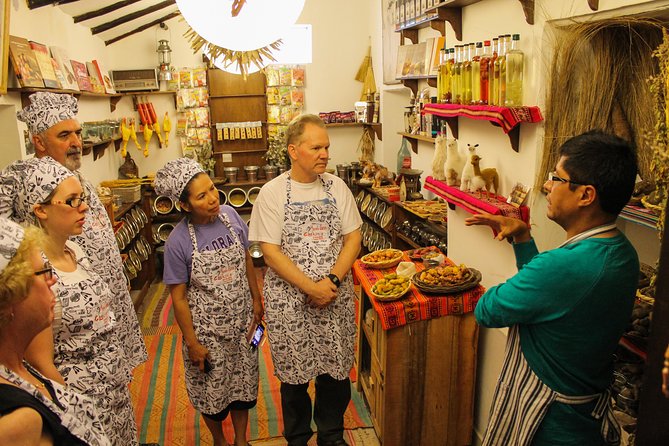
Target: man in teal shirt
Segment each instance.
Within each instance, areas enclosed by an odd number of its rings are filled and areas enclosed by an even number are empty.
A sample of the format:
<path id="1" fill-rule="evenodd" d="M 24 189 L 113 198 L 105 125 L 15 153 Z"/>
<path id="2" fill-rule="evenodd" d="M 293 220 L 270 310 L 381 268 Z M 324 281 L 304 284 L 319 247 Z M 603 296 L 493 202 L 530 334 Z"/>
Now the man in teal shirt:
<path id="1" fill-rule="evenodd" d="M 488 225 L 497 231 L 499 240 L 512 239 L 519 272 L 507 281 L 488 290 L 477 304 L 475 315 L 480 325 L 488 327 L 510 327 L 505 360 L 495 394 L 483 445 L 587 445 L 616 444 L 619 439 L 610 410 L 610 396 L 607 390 L 612 378 L 614 351 L 631 314 L 638 277 L 639 265 L 637 254 L 628 240 L 615 226 L 615 220 L 633 192 L 637 171 L 636 155 L 632 147 L 622 139 L 595 130 L 567 140 L 559 150 L 559 160 L 544 185 L 548 203 L 547 216 L 566 231 L 567 240 L 558 248 L 540 253 L 531 237 L 529 226 L 517 219 L 480 213 L 465 220 L 467 225 Z"/>

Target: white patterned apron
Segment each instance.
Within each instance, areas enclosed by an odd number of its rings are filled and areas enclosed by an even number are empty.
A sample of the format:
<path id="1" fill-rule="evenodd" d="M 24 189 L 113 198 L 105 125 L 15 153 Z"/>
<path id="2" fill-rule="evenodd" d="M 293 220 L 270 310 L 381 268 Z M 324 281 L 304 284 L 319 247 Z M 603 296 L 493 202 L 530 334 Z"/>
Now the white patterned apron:
<path id="1" fill-rule="evenodd" d="M 271 352 L 276 375 L 280 381 L 290 384 L 304 384 L 319 375 L 326 373 L 339 381 L 348 377 L 354 358 L 355 320 L 354 293 L 352 277 L 349 273 L 343 278 L 335 300 L 328 306 L 321 309 L 307 305 L 307 295 L 278 276 L 272 269 L 268 269 L 264 284 L 264 295 Z M 287 202 L 284 209 L 284 222 L 281 239 L 281 250 L 306 276 L 317 282 L 329 274 L 336 261 L 343 246 L 342 223 L 331 190 L 332 182 L 318 177 L 327 196 L 324 200 L 301 203 L 291 201 L 291 179 L 289 173 L 286 185 Z"/>
<path id="2" fill-rule="evenodd" d="M 61 424 L 73 435 L 92 446 L 106 446 L 111 444 L 104 431 L 101 423 L 97 416 L 95 407 L 90 398 L 72 391 L 58 383 L 45 378 L 28 364 L 24 362 L 24 366 L 39 380 L 52 388 L 55 395 L 54 401 L 48 398 L 32 384 L 4 366 L 0 366 L 0 376 L 28 393 L 43 404 L 60 419 Z"/>
<path id="3" fill-rule="evenodd" d="M 54 291 L 62 309 L 61 322 L 54 325 L 54 363 L 68 385 L 76 391 L 92 398 L 105 431 L 114 445 L 124 446 L 137 444 L 137 432 L 129 390 L 127 386 L 131 379 L 131 370 L 124 351 L 119 345 L 121 341 L 118 337 L 115 315 L 112 309 L 112 294 L 107 284 L 84 259 L 77 259 L 77 265 L 89 275 L 88 279 L 70 282 L 66 276 L 60 277 Z"/>
<path id="4" fill-rule="evenodd" d="M 591 415 L 598 420 L 602 420 L 601 432 L 603 441 L 608 445 L 618 445 L 620 441 L 620 428 L 612 413 L 610 389 L 598 394 L 579 396 L 567 396 L 553 390 L 543 383 L 530 368 L 521 350 L 518 324 L 509 328 L 504 362 L 495 391 L 488 424 L 483 441 L 481 446 L 495 446 L 506 445 L 523 446 L 530 445 L 537 430 L 553 402 L 574 405 L 597 401 Z M 579 234 L 564 242 L 560 247 L 577 242 L 601 233 L 607 232 L 616 228 L 615 224 L 596 227 Z"/>
<path id="5" fill-rule="evenodd" d="M 197 340 L 208 349 L 212 370 L 205 374 L 189 360 L 187 345 L 182 345 L 186 385 L 191 404 L 202 413 L 213 415 L 222 411 L 233 401 L 251 401 L 257 399 L 258 383 L 258 353 L 247 344 L 246 335 L 253 321 L 252 297 L 246 274 L 246 252 L 242 242 L 225 214 L 219 214 L 219 220 L 227 227 L 234 242 L 230 247 L 207 251 L 199 251 L 194 226 L 188 221 L 188 228 L 193 247 L 190 283 L 187 290 L 187 297 L 194 329 Z"/>
<path id="6" fill-rule="evenodd" d="M 124 355 L 131 370 L 146 360 L 148 356 L 144 341 L 124 274 L 121 258 L 109 217 L 92 184 L 79 176 L 81 182 L 89 199 L 89 210 L 86 215 L 82 234 L 71 237 L 85 252 L 95 270 L 109 286 L 113 293 L 112 306 L 118 326 L 119 344 L 125 351 Z"/>

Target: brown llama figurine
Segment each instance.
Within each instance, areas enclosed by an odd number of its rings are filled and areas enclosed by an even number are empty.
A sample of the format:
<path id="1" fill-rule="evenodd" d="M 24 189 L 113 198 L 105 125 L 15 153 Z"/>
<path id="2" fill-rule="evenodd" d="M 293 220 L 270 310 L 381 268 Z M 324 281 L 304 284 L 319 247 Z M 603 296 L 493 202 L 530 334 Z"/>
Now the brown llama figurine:
<path id="1" fill-rule="evenodd" d="M 485 188 L 486 192 L 486 198 L 490 198 L 490 192 L 494 187 L 494 194 L 497 196 L 499 184 L 499 177 L 496 168 L 488 168 L 481 170 L 479 163 L 482 158 L 477 155 L 472 155 L 471 160 L 471 164 L 473 165 L 474 173 L 471 183 L 471 187 L 472 191 L 479 191 L 479 199 L 481 196 L 481 190 Z"/>

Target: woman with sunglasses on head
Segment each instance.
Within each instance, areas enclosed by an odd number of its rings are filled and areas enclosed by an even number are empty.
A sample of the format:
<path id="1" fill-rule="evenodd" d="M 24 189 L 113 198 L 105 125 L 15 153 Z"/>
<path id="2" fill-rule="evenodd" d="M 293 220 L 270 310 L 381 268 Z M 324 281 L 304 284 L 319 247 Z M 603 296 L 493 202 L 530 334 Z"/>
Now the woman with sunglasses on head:
<path id="1" fill-rule="evenodd" d="M 39 247 L 44 241 L 43 235 L 35 228 L 24 229 L 15 223 L 5 219 L 0 219 L 0 445 L 93 445 L 102 446 L 110 443 L 103 430 L 92 401 L 88 398 L 72 391 L 42 375 L 24 359 L 25 350 L 37 334 L 50 327 L 54 317 L 55 298 L 51 288 L 56 282 L 52 267 L 41 258 Z"/>
<path id="2" fill-rule="evenodd" d="M 55 380 L 61 379 L 71 388 L 92 398 L 97 409 L 105 431 L 114 445 L 124 446 L 137 444 L 137 433 L 128 385 L 132 377 L 129 362 L 120 344 L 126 337 L 120 330 L 111 307 L 112 294 L 107 283 L 95 271 L 81 248 L 68 238 L 81 233 L 88 209 L 87 200 L 80 182 L 70 171 L 49 157 L 15 162 L 12 169 L 20 179 L 15 190 L 14 211 L 23 221 L 33 221 L 44 230 L 47 237 L 43 247 L 44 256 L 53 267 L 58 282 L 54 289 L 57 299 L 54 326 L 42 331 L 26 350 L 26 357 L 41 373 Z"/>
<path id="3" fill-rule="evenodd" d="M 249 328 L 259 323 L 263 315 L 263 308 L 251 257 L 248 252 L 248 228 L 232 207 L 220 205 L 218 192 L 211 179 L 195 160 L 181 158 L 169 162 L 156 173 L 154 184 L 157 193 L 179 201 L 186 216 L 172 231 L 166 243 L 163 281 L 170 289 L 176 319 L 183 334 L 183 355 L 187 393 L 194 407 L 202 413 L 206 424 L 213 437 L 214 446 L 225 445 L 222 422 L 230 412 L 235 433 L 234 446 L 245 446 L 249 409 L 255 406 L 258 387 L 258 352 L 251 348 L 246 338 Z"/>

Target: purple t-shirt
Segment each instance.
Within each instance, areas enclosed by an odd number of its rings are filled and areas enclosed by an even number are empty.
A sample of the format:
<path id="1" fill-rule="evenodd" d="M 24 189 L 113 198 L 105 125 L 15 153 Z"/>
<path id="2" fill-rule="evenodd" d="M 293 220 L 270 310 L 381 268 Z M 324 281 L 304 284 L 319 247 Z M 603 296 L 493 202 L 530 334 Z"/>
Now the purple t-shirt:
<path id="1" fill-rule="evenodd" d="M 165 244 L 163 282 L 168 285 L 173 285 L 185 283 L 189 283 L 191 271 L 193 248 L 188 229 L 187 218 L 183 218 L 175 227 L 170 234 Z M 229 247 L 235 242 L 227 227 L 217 218 L 213 223 L 201 225 L 194 225 L 199 251 L 215 250 Z M 223 204 L 220 208 L 221 214 L 226 214 L 239 240 L 243 243 L 245 250 L 249 247 L 248 234 L 248 228 L 246 224 L 232 207 Z"/>

